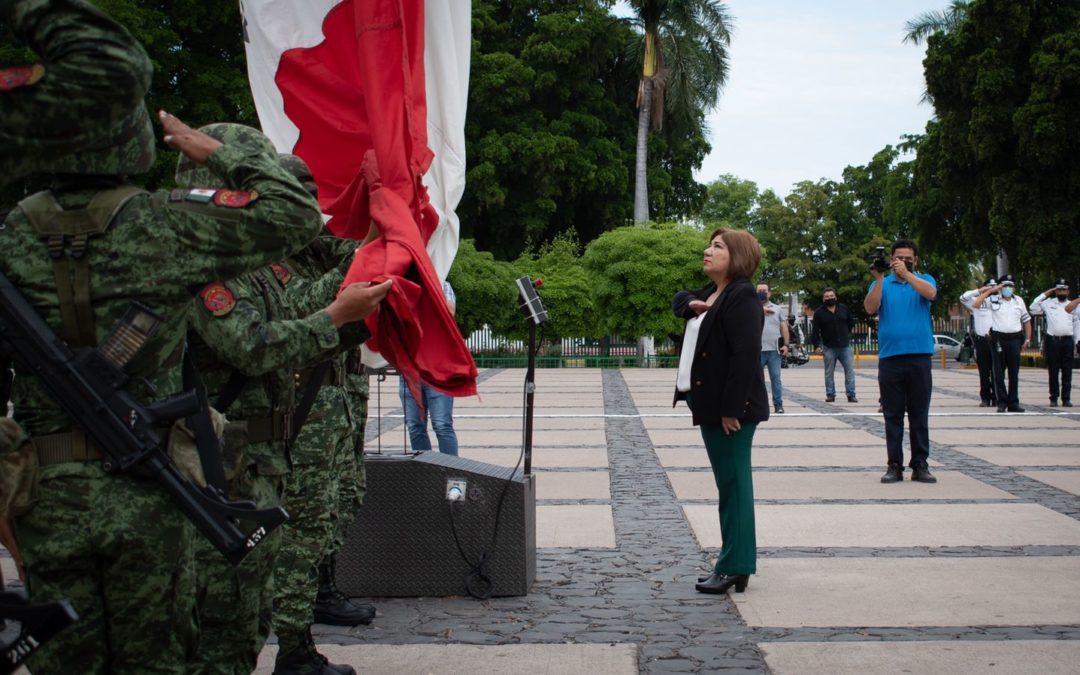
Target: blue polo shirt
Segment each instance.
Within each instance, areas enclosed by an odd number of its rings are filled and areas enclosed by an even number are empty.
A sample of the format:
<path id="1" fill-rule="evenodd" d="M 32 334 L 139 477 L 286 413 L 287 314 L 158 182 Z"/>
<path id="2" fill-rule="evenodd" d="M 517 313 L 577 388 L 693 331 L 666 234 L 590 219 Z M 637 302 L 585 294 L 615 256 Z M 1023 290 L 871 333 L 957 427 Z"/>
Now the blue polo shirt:
<path id="1" fill-rule="evenodd" d="M 932 354 L 934 349 L 931 315 L 931 301 L 923 297 L 909 284 L 900 280 L 893 273 L 883 277 L 883 285 L 881 301 L 878 313 L 879 358 L 909 354 Z M 917 277 L 937 288 L 935 279 L 928 274 L 914 273 Z M 876 280 L 869 286 L 873 290 Z"/>

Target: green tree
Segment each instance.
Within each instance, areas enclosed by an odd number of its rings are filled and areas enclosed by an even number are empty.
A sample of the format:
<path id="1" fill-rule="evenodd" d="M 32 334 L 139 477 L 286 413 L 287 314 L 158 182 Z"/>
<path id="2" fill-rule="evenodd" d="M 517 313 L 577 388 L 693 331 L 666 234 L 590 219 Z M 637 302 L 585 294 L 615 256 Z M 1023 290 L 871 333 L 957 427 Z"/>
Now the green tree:
<path id="1" fill-rule="evenodd" d="M 599 330 L 601 334 L 633 339 L 650 336 L 658 338 L 682 334 L 683 324 L 671 311 L 671 300 L 676 292 L 683 289 L 701 287 L 708 282 L 702 271 L 702 260 L 707 234 L 686 225 L 649 223 L 621 228 L 605 233 L 586 246 L 583 262 L 591 280 Z"/>
<path id="2" fill-rule="evenodd" d="M 648 173 L 649 128 L 661 129 L 666 114 L 677 118 L 682 125 L 702 127 L 705 112 L 715 108 L 728 74 L 728 57 L 733 21 L 723 3 L 716 0 L 627 0 L 634 14 L 631 20 L 639 36 L 634 43 L 634 64 L 640 66 L 640 81 L 637 99 L 638 113 L 633 222 L 649 221 Z"/>
<path id="3" fill-rule="evenodd" d="M 953 30 L 931 34 L 924 66 L 928 89 L 933 101 L 938 122 L 929 130 L 925 161 L 920 148 L 920 170 L 939 179 L 950 206 L 956 208 L 958 233 L 976 259 L 994 255 L 1000 247 L 1008 254 L 1013 273 L 1042 289 L 1054 276 L 1080 268 L 1080 7 L 1077 3 L 1036 0 L 1020 3 L 1008 0 L 976 0 L 967 5 L 966 16 Z"/>
<path id="4" fill-rule="evenodd" d="M 591 279 L 584 266 L 580 251 L 580 245 L 571 233 L 566 233 L 543 245 L 537 254 L 524 253 L 515 263 L 514 267 L 534 280 L 539 280 L 543 283 L 538 291 L 548 311 L 549 318 L 543 329 L 543 336 L 546 341 L 557 342 L 563 338 L 580 337 L 601 337 L 596 319 Z M 513 337 L 526 337 L 528 324 L 520 320 L 507 334 Z"/>
<path id="5" fill-rule="evenodd" d="M 485 325 L 492 326 L 494 333 L 503 334 L 523 319 L 517 308 L 517 292 L 514 282 L 520 275 L 511 263 L 496 260 L 490 252 L 477 251 L 472 239 L 462 239 L 448 277 L 457 297 L 455 320 L 463 335 L 467 337 Z"/>
<path id="6" fill-rule="evenodd" d="M 752 229 L 753 213 L 759 204 L 759 193 L 757 185 L 752 181 L 740 179 L 730 174 L 724 174 L 706 186 L 707 191 L 705 201 L 699 215 L 700 220 L 707 231 L 723 225 L 740 229 Z"/>

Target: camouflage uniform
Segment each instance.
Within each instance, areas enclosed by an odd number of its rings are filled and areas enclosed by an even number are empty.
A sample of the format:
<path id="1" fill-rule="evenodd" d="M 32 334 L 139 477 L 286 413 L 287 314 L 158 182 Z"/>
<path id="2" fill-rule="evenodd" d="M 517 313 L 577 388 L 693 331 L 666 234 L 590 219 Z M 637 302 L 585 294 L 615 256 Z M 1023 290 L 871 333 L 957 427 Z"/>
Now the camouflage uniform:
<path id="1" fill-rule="evenodd" d="M 0 25 L 10 23 L 14 33 L 38 54 L 42 62 L 31 67 L 0 68 L 0 108 L 4 124 L 0 124 L 0 185 L 38 171 L 87 173 L 103 150 L 113 154 L 123 151 L 133 158 L 128 168 L 130 175 L 148 170 L 154 157 L 141 151 L 154 143 L 153 129 L 145 123 L 147 115 L 142 101 L 150 85 L 152 69 L 145 51 L 126 30 L 82 0 L 0 0 Z"/>
<path id="2" fill-rule="evenodd" d="M 73 452 L 39 468 L 40 498 L 32 510 L 16 519 L 16 535 L 26 563 L 32 599 L 46 601 L 67 598 L 81 617 L 78 626 L 59 635 L 29 659 L 32 672 L 184 673 L 195 634 L 191 526 L 158 484 L 132 475 L 108 475 L 92 456 L 100 452 L 91 446 L 79 462 Z M 239 191 L 251 200 L 241 208 L 194 202 L 188 192 L 135 194 L 111 217 L 107 231 L 82 243 L 89 271 L 88 283 L 79 287 L 89 293 L 92 325 L 78 325 L 98 344 L 115 326 L 132 301 L 143 303 L 163 318 L 160 327 L 126 369 L 133 376 L 130 393 L 148 402 L 182 391 L 180 359 L 193 291 L 214 278 L 230 278 L 259 268 L 301 247 L 322 228 L 316 202 L 274 160 L 250 146 L 238 144 L 216 150 L 207 163 L 221 183 Z M 58 333 L 63 327 L 57 284 L 47 245 L 21 206 L 10 213 L 0 231 L 0 268 Z M 81 151 L 69 161 L 45 162 L 36 168 L 84 175 L 56 180 L 52 194 L 58 205 L 68 210 L 84 208 L 102 189 L 118 186 L 118 176 L 137 172 L 153 158 L 153 144 L 135 148 L 124 145 Z M 18 34 L 47 54 L 59 27 L 104 33 L 83 42 L 88 60 L 97 51 L 108 61 L 111 43 L 130 43 L 130 36 L 114 27 L 58 20 L 68 11 L 90 11 L 73 1 L 0 0 L 0 21 L 10 21 Z M 51 441 L 75 443 L 74 425 L 30 372 L 18 373 L 11 388 L 16 419 L 35 440 L 54 434 Z M 0 128 L 11 129 L 26 121 L 12 118 L 25 113 L 47 121 L 55 110 L 55 96 L 43 95 L 39 106 L 8 107 L 6 94 L 0 94 Z M 127 62 L 134 82 L 149 83 L 151 66 L 139 48 L 127 50 L 142 57 Z M 130 139 L 153 137 L 145 112 L 139 122 L 149 130 Z M 91 115 L 79 121 L 90 130 L 99 120 Z M 58 16 L 33 12 L 43 6 L 58 11 Z M 23 93 L 31 98 L 36 85 L 30 84 Z"/>
<path id="3" fill-rule="evenodd" d="M 237 372 L 249 378 L 225 412 L 229 420 L 226 464 L 229 498 L 253 500 L 261 507 L 280 505 L 288 471 L 288 430 L 295 405 L 294 368 L 322 357 L 346 344 L 355 344 L 369 336 L 362 323 L 351 324 L 339 331 L 325 310 L 298 319 L 287 304 L 286 289 L 295 279 L 286 266 L 277 263 L 232 281 L 207 284 L 193 308 L 189 340 L 213 403 Z M 281 539 L 277 530 L 239 565 L 234 567 L 204 538 L 196 542 L 198 612 L 201 632 L 193 672 L 246 675 L 252 671 L 272 625 L 273 571 Z M 182 161 L 177 173 L 177 183 L 189 187 L 207 186 L 213 176 Z M 229 130 L 238 125 L 212 125 L 201 130 L 227 143 Z"/>
<path id="4" fill-rule="evenodd" d="M 326 571 L 326 564 L 335 550 L 341 524 L 340 510 L 343 475 L 355 476 L 355 444 L 354 427 L 358 420 L 344 389 L 345 352 L 333 358 L 326 384 L 320 389 L 308 423 L 296 440 L 293 450 L 294 470 L 287 490 L 285 506 L 291 515 L 296 510 L 301 514 L 283 528 L 285 540 L 275 578 L 275 606 L 274 629 L 285 644 L 293 636 L 307 634 L 318 610 L 323 617 L 319 621 L 344 625 L 368 623 L 374 615 L 374 607 L 353 604 L 333 587 Z M 346 247 L 350 255 L 356 244 L 330 238 L 322 238 L 292 259 L 295 269 L 309 281 L 296 287 L 292 293 L 295 310 L 306 311 L 336 295 L 350 260 L 342 260 L 341 247 Z M 350 477 L 348 489 L 354 484 Z"/>

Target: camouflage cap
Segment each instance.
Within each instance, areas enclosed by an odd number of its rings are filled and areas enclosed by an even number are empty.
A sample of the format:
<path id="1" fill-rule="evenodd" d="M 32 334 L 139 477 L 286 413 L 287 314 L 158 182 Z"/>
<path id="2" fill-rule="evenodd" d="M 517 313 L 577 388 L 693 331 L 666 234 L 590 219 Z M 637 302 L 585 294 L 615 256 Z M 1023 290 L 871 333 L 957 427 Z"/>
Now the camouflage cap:
<path id="1" fill-rule="evenodd" d="M 269 138 L 260 131 L 252 127 L 235 123 L 213 123 L 200 128 L 202 132 L 226 145 L 243 145 L 258 153 L 276 157 L 277 152 Z M 222 181 L 204 165 L 197 165 L 181 153 L 178 161 L 175 176 L 177 184 L 182 187 L 215 187 Z"/>
<path id="2" fill-rule="evenodd" d="M 305 161 L 297 155 L 289 153 L 279 153 L 278 158 L 279 165 L 295 177 L 300 182 L 304 189 L 314 196 L 317 196 L 318 189 L 311 171 L 309 167 Z"/>
<path id="3" fill-rule="evenodd" d="M 155 159 L 155 131 L 144 103 L 140 103 L 136 109 L 103 135 L 91 146 L 71 153 L 39 168 L 55 174 L 104 175 L 129 176 L 148 172 Z"/>

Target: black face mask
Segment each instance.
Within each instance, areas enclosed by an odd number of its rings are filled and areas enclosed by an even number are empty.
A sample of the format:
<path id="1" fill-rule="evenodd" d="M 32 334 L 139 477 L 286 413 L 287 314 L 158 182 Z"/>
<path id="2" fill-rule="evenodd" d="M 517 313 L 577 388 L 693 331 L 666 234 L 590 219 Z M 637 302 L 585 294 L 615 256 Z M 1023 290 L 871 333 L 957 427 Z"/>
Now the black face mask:
<path id="1" fill-rule="evenodd" d="M 1059 294 L 1058 293 L 1057 298 L 1060 302 L 1067 302 L 1068 300 L 1068 295 L 1066 294 Z"/>
<path id="2" fill-rule="evenodd" d="M 829 298 L 831 299 L 826 299 L 823 301 L 825 306 L 830 307 L 835 306 L 838 302 L 836 298 Z"/>

